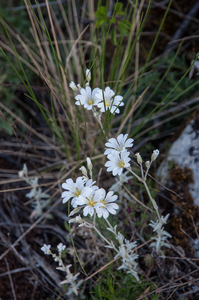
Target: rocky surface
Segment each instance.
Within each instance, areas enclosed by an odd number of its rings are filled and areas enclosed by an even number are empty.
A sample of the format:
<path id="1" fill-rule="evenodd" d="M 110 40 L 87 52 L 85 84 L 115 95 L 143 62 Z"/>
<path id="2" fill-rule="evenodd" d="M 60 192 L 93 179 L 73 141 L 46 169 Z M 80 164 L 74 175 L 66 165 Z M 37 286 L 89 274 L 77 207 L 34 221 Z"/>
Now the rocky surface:
<path id="1" fill-rule="evenodd" d="M 167 158 L 160 166 L 158 172 L 158 176 L 160 177 L 161 183 L 168 186 L 169 182 L 170 167 L 172 163 L 179 165 L 181 169 L 188 168 L 193 172 L 193 178 L 194 182 L 189 184 L 190 193 L 193 198 L 196 205 L 199 206 L 199 118 L 191 121 L 185 128 L 178 139 L 174 142 L 169 151 Z"/>

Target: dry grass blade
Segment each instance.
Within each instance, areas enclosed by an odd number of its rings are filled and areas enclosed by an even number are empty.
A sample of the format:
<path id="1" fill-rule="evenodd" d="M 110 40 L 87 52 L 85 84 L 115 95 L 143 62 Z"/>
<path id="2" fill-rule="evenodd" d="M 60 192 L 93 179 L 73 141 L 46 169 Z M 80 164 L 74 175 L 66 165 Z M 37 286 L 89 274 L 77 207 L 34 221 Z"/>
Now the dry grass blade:
<path id="1" fill-rule="evenodd" d="M 29 63 L 27 62 L 28 61 L 21 56 L 19 54 L 18 57 L 20 60 L 22 62 L 30 68 L 33 72 L 39 76 L 40 75 L 39 71 L 35 68 Z M 15 56 L 15 53 L 13 49 L 1 41 L 0 40 L 0 46 L 3 47 L 1 48 L 6 50 Z"/>
<path id="2" fill-rule="evenodd" d="M 82 32 L 81 32 L 79 36 L 74 43 L 70 52 L 66 60 L 65 71 L 67 71 L 68 65 L 73 53 L 75 50 L 76 46 L 85 32 L 86 32 L 89 26 L 88 24 Z"/>
<path id="3" fill-rule="evenodd" d="M 61 0 L 58 0 L 58 4 L 60 8 L 61 13 L 65 24 L 65 27 L 69 37 L 69 45 L 71 42 L 71 46 L 72 45 L 76 38 L 75 37 L 73 33 L 71 24 L 69 22 L 67 17 L 62 3 Z M 80 73 L 81 75 L 81 70 L 80 66 L 81 66 L 80 62 L 79 57 L 76 52 L 75 50 L 73 53 L 73 62 L 75 66 L 77 73 L 78 82 L 80 82 L 81 78 Z M 68 68 L 66 69 L 65 67 L 65 72 L 66 70 L 69 78 L 74 81 L 74 75 L 72 71 L 72 64 L 69 64 Z M 68 54 L 69 50 L 68 50 L 67 55 L 68 57 Z M 71 73 L 70 71 L 71 69 Z M 68 73 L 69 71 L 69 75 Z"/>
<path id="4" fill-rule="evenodd" d="M 8 108 L 2 103 L 0 103 L 0 107 L 2 108 L 6 111 L 16 120 L 28 130 L 34 134 L 39 138 L 42 140 L 48 145 L 52 147 L 62 155 L 63 155 L 63 152 L 57 147 L 51 143 L 47 137 L 39 133 L 25 122 L 19 117 Z"/>
<path id="5" fill-rule="evenodd" d="M 34 224 L 33 224 L 18 238 L 4 253 L 0 256 L 0 260 L 1 260 L 20 242 L 33 228 L 43 220 L 46 216 L 47 215 L 61 202 L 61 199 L 57 200 L 42 216 L 36 220 Z M 54 196 L 58 193 L 56 192 L 53 196 Z"/>
<path id="6" fill-rule="evenodd" d="M 143 203 L 135 197 L 135 194 L 134 196 L 124 184 L 123 187 L 125 190 L 131 197 L 133 199 L 142 206 L 153 213 L 153 210 L 152 209 L 148 207 Z"/>
<path id="7" fill-rule="evenodd" d="M 147 87 L 138 98 L 134 104 L 132 106 L 126 117 L 124 119 L 120 125 L 120 126 L 117 132 L 117 135 L 119 135 L 122 131 L 125 125 L 129 119 L 132 115 L 133 113 L 137 108 L 140 104 L 142 100 L 142 99 L 147 91 L 148 91 L 149 87 Z"/>
<path id="8" fill-rule="evenodd" d="M 14 300 L 18 299 L 16 297 L 16 296 L 13 283 L 12 277 L 10 273 L 9 265 L 6 258 L 5 259 L 5 260 L 8 271 L 7 273 L 8 273 L 10 283 L 13 295 Z"/>
<path id="9" fill-rule="evenodd" d="M 71 103 L 71 99 L 69 91 L 69 88 L 67 83 L 66 76 L 64 70 L 61 65 L 60 69 L 61 69 L 62 78 L 64 87 L 66 93 L 66 97 L 68 101 L 67 105 L 68 105 L 71 116 L 72 121 L 74 122 L 75 118 L 74 106 Z M 61 57 L 58 44 L 57 41 L 57 37 L 55 33 L 54 25 L 52 19 L 50 9 L 48 2 L 48 0 L 45 0 L 46 2 L 47 9 L 50 22 L 52 31 L 55 44 L 55 46 L 57 53 L 58 58 L 61 63 Z"/>
<path id="10" fill-rule="evenodd" d="M 184 114 L 186 114 L 197 109 L 198 107 L 198 105 L 197 105 L 193 107 L 183 111 L 179 113 L 174 115 L 174 116 L 168 118 L 153 125 L 144 130 L 139 134 L 137 134 L 134 138 L 136 139 L 140 137 L 153 129 L 156 128 L 165 123 L 167 123 L 172 120 L 181 116 Z"/>

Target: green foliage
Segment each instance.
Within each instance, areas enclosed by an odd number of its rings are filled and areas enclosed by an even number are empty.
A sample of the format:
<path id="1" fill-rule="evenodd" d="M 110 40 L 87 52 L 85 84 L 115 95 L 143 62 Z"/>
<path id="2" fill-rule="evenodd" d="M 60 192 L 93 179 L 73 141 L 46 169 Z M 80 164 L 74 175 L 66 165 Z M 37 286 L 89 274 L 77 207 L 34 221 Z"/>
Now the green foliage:
<path id="1" fill-rule="evenodd" d="M 16 96 L 15 95 L 20 86 L 21 82 L 20 78 L 18 77 L 13 69 L 10 64 L 5 60 L 4 56 L 1 51 L 0 54 L 0 70 L 1 74 L 5 74 L 1 77 L 0 82 L 0 95 L 1 103 L 7 107 L 9 109 L 16 115 L 23 120 L 25 120 L 24 111 L 23 113 L 23 108 L 18 106 L 16 102 L 14 100 Z M 13 130 L 11 125 L 8 121 L 13 122 L 14 120 L 13 116 L 10 115 L 7 111 L 2 108 L 1 107 L 5 119 L 1 118 L 0 119 L 0 128 L 4 129 L 9 135 L 13 135 Z M 35 80 L 36 78 L 35 74 L 29 69 L 27 69 L 26 72 L 28 77 L 31 82 Z M 8 59 L 12 59 L 12 55 L 8 53 L 7 55 Z M 22 72 L 23 71 L 19 70 L 19 76 L 23 76 Z M 16 59 L 15 62 L 16 64 Z"/>
<path id="2" fill-rule="evenodd" d="M 95 285 L 94 290 L 92 297 L 95 300 L 111 300 L 115 299 L 120 300 L 132 300 L 136 299 L 146 291 L 151 292 L 155 289 L 155 286 L 150 283 L 152 282 L 145 281 L 142 277 L 139 282 L 136 282 L 132 280 L 132 276 L 129 274 L 122 274 L 117 272 L 113 272 L 109 270 L 107 270 L 103 272 L 102 273 L 103 276 L 100 281 Z M 159 295 L 155 294 L 153 294 L 151 299 L 157 300 Z M 90 300 L 90 297 L 85 299 Z"/>
<path id="3" fill-rule="evenodd" d="M 131 23 L 126 19 L 124 19 L 126 13 L 123 9 L 123 4 L 119 2 L 116 2 L 114 6 L 114 10 L 112 16 L 108 17 L 108 6 L 98 6 L 98 8 L 96 12 L 95 11 L 96 22 L 95 24 L 97 29 L 103 26 L 108 28 L 108 27 L 112 26 L 110 32 L 111 39 L 112 43 L 116 46 L 118 42 L 116 35 L 118 31 L 122 36 L 127 36 L 130 32 L 131 27 Z"/>
<path id="4" fill-rule="evenodd" d="M 136 91 L 137 97 L 143 92 L 147 85 L 150 87 L 148 91 L 147 98 L 144 104 L 139 107 L 134 116 L 132 120 L 136 120 L 139 118 L 143 118 L 142 122 L 132 130 L 131 136 L 135 136 L 136 133 L 141 131 L 145 126 L 149 127 L 150 121 L 150 116 L 153 111 L 153 116 L 159 112 L 165 110 L 164 120 L 167 116 L 166 109 L 175 107 L 174 104 L 180 103 L 187 100 L 190 95 L 197 92 L 197 87 L 199 80 L 198 78 L 193 79 L 189 80 L 187 68 L 184 54 L 180 57 L 171 53 L 159 60 L 150 67 L 151 74 L 144 76 L 139 79 L 138 86 Z M 172 128 L 176 126 L 176 120 L 179 124 L 179 120 L 184 118 L 186 116 L 182 115 L 183 116 L 168 122 L 164 126 L 164 130 Z M 157 129 L 151 131 L 146 133 L 154 136 L 158 133 Z M 172 114 L 175 115 L 176 111 Z M 170 112 L 169 117 L 172 115 Z"/>
<path id="5" fill-rule="evenodd" d="M 19 32 L 24 34 L 30 36 L 29 31 L 31 25 L 26 9 L 24 9 L 14 10 L 14 6 L 12 10 L 11 10 L 9 5 L 9 1 L 4 1 L 4 3 L 5 4 L 1 5 L 1 16 L 7 23 L 13 25 L 11 26 L 19 31 Z M 24 1 L 21 1 L 17 3 L 17 7 L 24 6 Z M 4 31 L 2 26 L 0 26 L 0 32 L 3 33 L 4 33 Z"/>

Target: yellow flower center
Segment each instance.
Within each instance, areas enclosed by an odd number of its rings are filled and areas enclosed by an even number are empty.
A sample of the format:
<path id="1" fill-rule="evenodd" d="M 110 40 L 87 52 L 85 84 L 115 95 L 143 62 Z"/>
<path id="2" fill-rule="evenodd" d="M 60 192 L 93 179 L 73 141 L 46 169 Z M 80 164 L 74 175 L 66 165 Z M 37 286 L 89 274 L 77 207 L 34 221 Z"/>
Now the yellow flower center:
<path id="1" fill-rule="evenodd" d="M 97 202 L 93 200 L 93 198 L 89 199 L 88 200 L 87 206 L 88 205 L 92 207 L 94 207 L 94 206 L 96 203 Z"/>
<path id="2" fill-rule="evenodd" d="M 101 203 L 102 203 L 105 207 L 107 203 L 106 202 L 103 198 L 100 202 Z"/>
<path id="3" fill-rule="evenodd" d="M 125 162 L 121 160 L 121 161 L 118 162 L 118 166 L 121 168 L 124 168 L 125 164 Z"/>
<path id="4" fill-rule="evenodd" d="M 90 99 L 89 98 L 87 102 L 89 105 L 93 105 L 94 104 L 94 100 L 91 98 Z"/>
<path id="5" fill-rule="evenodd" d="M 121 152 L 123 150 L 123 146 L 120 145 L 117 149 L 117 150 Z"/>
<path id="6" fill-rule="evenodd" d="M 78 197 L 81 193 L 81 191 L 76 188 L 75 194 L 74 192 L 75 197 Z"/>
<path id="7" fill-rule="evenodd" d="M 109 99 L 105 99 L 105 106 L 107 107 L 108 106 L 109 107 L 111 103 Z"/>

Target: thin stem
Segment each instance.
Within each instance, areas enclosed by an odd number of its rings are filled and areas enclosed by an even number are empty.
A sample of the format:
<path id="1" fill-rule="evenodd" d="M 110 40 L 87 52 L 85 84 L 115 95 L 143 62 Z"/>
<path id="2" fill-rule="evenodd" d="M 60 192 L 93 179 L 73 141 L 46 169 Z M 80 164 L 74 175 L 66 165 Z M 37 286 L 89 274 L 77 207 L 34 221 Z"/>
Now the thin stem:
<path id="1" fill-rule="evenodd" d="M 127 168 L 127 170 L 133 174 L 138 180 L 139 181 L 143 182 L 143 179 L 135 173 L 133 172 L 131 168 Z"/>
<path id="2" fill-rule="evenodd" d="M 141 175 L 144 180 L 144 176 L 142 163 L 140 164 L 141 170 Z"/>
<path id="3" fill-rule="evenodd" d="M 103 126 L 101 121 L 101 117 L 100 113 L 95 110 L 93 107 L 92 110 L 94 116 L 97 120 L 105 136 L 105 130 L 104 132 Z"/>
<path id="4" fill-rule="evenodd" d="M 152 203 L 154 208 L 156 211 L 159 221 L 161 221 L 160 215 L 158 211 L 158 207 L 155 201 L 152 197 L 148 187 L 145 181 L 143 181 L 143 183 L 150 199 Z"/>
<path id="5" fill-rule="evenodd" d="M 156 212 L 159 220 L 161 220 L 160 217 L 160 215 L 158 211 L 158 207 L 155 201 L 152 197 L 149 189 L 145 181 L 147 179 L 143 176 L 144 178 L 143 179 L 136 174 L 130 169 L 132 168 L 128 168 L 128 171 L 132 173 L 136 178 L 144 184 L 146 190 L 149 197 Z"/>
<path id="6" fill-rule="evenodd" d="M 109 221 L 107 220 L 109 219 L 105 219 L 105 220 L 110 228 L 113 229 L 113 228 Z"/>
<path id="7" fill-rule="evenodd" d="M 107 240 L 95 226 L 93 226 L 94 229 L 99 235 L 108 245 L 112 247 L 111 243 Z M 116 250 L 115 248 L 114 250 Z M 118 252 L 118 251 L 117 250 L 117 252 Z"/>
<path id="8" fill-rule="evenodd" d="M 84 225 L 89 228 L 93 228 L 99 235 L 107 244 L 112 246 L 110 242 L 106 239 L 96 227 L 95 225 L 90 223 L 86 221 L 83 221 Z"/>
<path id="9" fill-rule="evenodd" d="M 150 164 L 146 171 L 144 178 L 145 182 L 147 177 L 147 176 L 152 163 L 151 161 Z"/>

